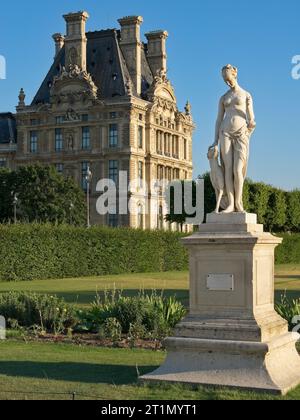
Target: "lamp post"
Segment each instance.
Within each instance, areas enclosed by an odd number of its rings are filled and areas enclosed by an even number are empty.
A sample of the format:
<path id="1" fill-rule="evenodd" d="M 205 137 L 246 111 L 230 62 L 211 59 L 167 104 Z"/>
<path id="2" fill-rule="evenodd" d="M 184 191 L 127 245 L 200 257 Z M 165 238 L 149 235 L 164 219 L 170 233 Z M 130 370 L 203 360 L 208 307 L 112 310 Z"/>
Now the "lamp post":
<path id="1" fill-rule="evenodd" d="M 92 179 L 92 173 L 90 169 L 90 166 L 88 166 L 86 176 L 87 193 L 87 228 L 89 228 L 91 227 L 90 218 L 90 186 Z"/>
<path id="2" fill-rule="evenodd" d="M 73 215 L 74 207 L 75 207 L 73 203 L 71 201 L 69 209 L 70 211 L 70 225 L 72 224 L 73 220 Z"/>
<path id="3" fill-rule="evenodd" d="M 14 217 L 14 224 L 17 224 L 17 211 L 18 197 L 16 193 L 14 193 L 13 196 L 13 201 Z"/>

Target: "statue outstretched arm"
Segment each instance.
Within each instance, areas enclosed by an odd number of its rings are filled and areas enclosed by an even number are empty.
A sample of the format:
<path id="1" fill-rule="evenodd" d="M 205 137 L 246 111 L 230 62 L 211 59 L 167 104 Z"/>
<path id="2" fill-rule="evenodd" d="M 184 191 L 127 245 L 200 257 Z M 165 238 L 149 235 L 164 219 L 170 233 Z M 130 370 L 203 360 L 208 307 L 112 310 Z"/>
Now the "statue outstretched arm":
<path id="1" fill-rule="evenodd" d="M 251 95 L 249 93 L 247 96 L 247 110 L 248 128 L 251 133 L 256 127 L 255 117 L 253 105 L 253 100 Z"/>
<path id="2" fill-rule="evenodd" d="M 220 100 L 219 104 L 218 117 L 216 122 L 215 133 L 215 141 L 212 147 L 214 147 L 218 146 L 219 142 L 219 136 L 220 128 L 224 118 L 225 113 L 225 109 L 223 100 L 223 96 Z"/>

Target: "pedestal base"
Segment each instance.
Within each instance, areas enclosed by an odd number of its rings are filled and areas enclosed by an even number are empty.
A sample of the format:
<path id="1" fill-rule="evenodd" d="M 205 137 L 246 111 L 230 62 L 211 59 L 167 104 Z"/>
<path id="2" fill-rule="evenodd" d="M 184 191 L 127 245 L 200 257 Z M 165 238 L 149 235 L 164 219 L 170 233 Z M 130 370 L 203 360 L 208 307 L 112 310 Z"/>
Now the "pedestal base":
<path id="1" fill-rule="evenodd" d="M 274 311 L 274 250 L 283 240 L 263 232 L 263 225 L 258 225 L 256 215 L 241 213 L 217 214 L 208 215 L 206 224 L 201 226 L 199 232 L 183 240 L 184 244 L 188 247 L 190 256 L 190 315 L 178 325 L 174 333 L 175 337 L 166 340 L 168 356 L 164 365 L 154 373 L 143 377 L 143 381 L 162 381 L 243 388 L 285 394 L 300 383 L 300 357 L 296 349 L 297 334 L 288 334 L 288 324 Z"/>
<path id="2" fill-rule="evenodd" d="M 204 385 L 234 388 L 285 395 L 300 383 L 300 358 L 296 349 L 297 334 L 286 334 L 267 343 L 195 339 L 189 338 L 170 338 L 166 340 L 166 347 L 168 351 L 168 356 L 163 366 L 151 374 L 143 376 L 141 380 L 147 382 L 163 382 L 180 383 L 192 385 Z"/>

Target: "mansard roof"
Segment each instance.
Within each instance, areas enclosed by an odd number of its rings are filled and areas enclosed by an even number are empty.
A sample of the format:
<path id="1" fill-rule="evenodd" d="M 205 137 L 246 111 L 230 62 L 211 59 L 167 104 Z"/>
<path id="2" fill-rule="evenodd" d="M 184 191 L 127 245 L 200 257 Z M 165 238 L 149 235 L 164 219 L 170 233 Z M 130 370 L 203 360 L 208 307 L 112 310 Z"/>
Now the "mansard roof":
<path id="1" fill-rule="evenodd" d="M 12 142 L 15 143 L 17 138 L 16 122 L 15 119 L 14 115 L 10 113 L 0 113 L 0 144 L 7 144 Z"/>
<path id="2" fill-rule="evenodd" d="M 87 33 L 87 70 L 91 75 L 94 82 L 98 88 L 98 95 L 99 99 L 107 99 L 126 95 L 126 83 L 130 78 L 126 63 L 119 44 L 120 36 L 120 31 L 113 29 Z M 50 91 L 54 77 L 59 74 L 61 67 L 65 65 L 65 50 L 64 46 L 55 59 L 47 75 L 33 100 L 32 105 L 50 102 Z M 153 76 L 149 66 L 144 48 L 142 50 L 142 97 L 145 97 L 147 92 L 153 81 Z"/>

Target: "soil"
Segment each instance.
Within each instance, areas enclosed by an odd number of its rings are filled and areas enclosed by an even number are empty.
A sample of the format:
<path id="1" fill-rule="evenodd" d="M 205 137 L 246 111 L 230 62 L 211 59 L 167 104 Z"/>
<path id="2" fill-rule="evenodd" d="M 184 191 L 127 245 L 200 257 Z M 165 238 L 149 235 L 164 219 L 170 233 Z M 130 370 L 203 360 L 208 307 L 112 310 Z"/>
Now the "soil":
<path id="1" fill-rule="evenodd" d="M 133 343 L 130 339 L 124 338 L 120 341 L 115 343 L 111 340 L 101 338 L 95 334 L 75 334 L 71 337 L 64 335 L 56 335 L 47 334 L 43 335 L 27 335 L 23 338 L 27 341 L 32 341 L 52 343 L 58 343 L 71 344 L 81 346 L 103 347 L 106 348 L 133 348 L 151 350 L 157 351 L 159 350 L 163 350 L 163 344 L 161 341 L 141 340 L 137 340 Z"/>

